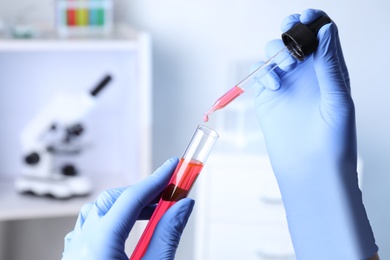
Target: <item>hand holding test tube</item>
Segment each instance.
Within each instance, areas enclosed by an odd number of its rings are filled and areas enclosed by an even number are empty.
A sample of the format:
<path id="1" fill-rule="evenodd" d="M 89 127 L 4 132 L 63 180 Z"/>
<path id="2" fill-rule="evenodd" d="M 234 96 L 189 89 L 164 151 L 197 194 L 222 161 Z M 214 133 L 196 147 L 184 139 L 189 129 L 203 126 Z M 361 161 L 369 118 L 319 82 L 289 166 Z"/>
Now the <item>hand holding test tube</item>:
<path id="1" fill-rule="evenodd" d="M 138 260 L 142 258 L 147 249 L 155 229 L 159 221 L 167 210 L 179 200 L 187 196 L 201 171 L 215 143 L 219 136 L 217 132 L 205 126 L 199 125 L 196 130 L 184 154 L 180 160 L 167 186 L 163 192 L 160 200 L 141 237 L 130 259 L 133 260 Z"/>

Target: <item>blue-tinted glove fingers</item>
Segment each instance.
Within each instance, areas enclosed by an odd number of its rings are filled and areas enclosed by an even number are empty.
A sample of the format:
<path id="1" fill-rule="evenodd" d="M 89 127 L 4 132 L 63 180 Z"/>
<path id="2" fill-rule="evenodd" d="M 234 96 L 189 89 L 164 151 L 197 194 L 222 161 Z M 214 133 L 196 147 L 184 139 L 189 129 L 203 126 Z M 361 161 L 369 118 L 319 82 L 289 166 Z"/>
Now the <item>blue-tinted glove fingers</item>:
<path id="1" fill-rule="evenodd" d="M 327 121 L 332 120 L 332 115 L 338 114 L 339 115 L 350 115 L 350 112 L 354 110 L 353 103 L 350 92 L 349 76 L 340 47 L 336 25 L 332 23 L 322 27 L 319 32 L 318 35 L 320 42 L 316 52 L 314 53 L 313 58 L 314 65 L 321 93 L 321 109 L 323 117 Z"/>
<path id="2" fill-rule="evenodd" d="M 66 251 L 69 245 L 71 240 L 72 240 L 74 233 L 74 231 L 72 231 L 67 234 L 66 235 L 64 238 L 64 252 Z"/>
<path id="3" fill-rule="evenodd" d="M 64 237 L 64 252 L 66 251 L 74 235 L 75 236 L 76 235 L 77 236 L 82 230 L 84 223 L 88 216 L 93 205 L 93 202 L 90 202 L 83 205 L 78 216 L 74 229 L 70 232 Z"/>
<path id="4" fill-rule="evenodd" d="M 281 77 L 285 71 L 290 71 L 296 67 L 297 63 L 296 59 L 292 57 L 288 51 L 281 40 L 277 39 L 269 42 L 266 46 L 265 51 L 267 56 L 272 60 L 271 64 L 265 67 L 257 73 L 254 78 L 255 82 L 254 86 L 257 91 L 257 96 L 264 95 L 263 93 L 265 89 L 270 90 L 279 90 L 282 86 Z M 259 66 L 265 63 L 263 62 L 256 65 Z M 270 93 L 267 95 L 276 95 Z"/>
<path id="5" fill-rule="evenodd" d="M 297 60 L 291 56 L 290 52 L 286 49 L 285 50 L 285 46 L 282 41 L 283 40 L 277 39 L 276 39 L 267 43 L 265 50 L 266 55 L 270 58 L 272 57 L 274 62 L 280 70 L 285 71 L 289 71 L 293 70 L 296 66 L 297 64 Z M 280 72 L 279 75 L 281 74 Z"/>
<path id="6" fill-rule="evenodd" d="M 144 208 L 154 199 L 160 194 L 167 185 L 178 163 L 178 158 L 172 158 L 167 161 L 151 175 L 144 180 L 137 184 L 132 186 L 124 191 L 106 215 L 106 220 L 109 225 L 112 225 L 112 229 L 117 230 L 117 232 L 123 232 L 128 234 Z"/>
<path id="7" fill-rule="evenodd" d="M 300 22 L 304 24 L 307 24 L 312 22 L 319 18 L 321 16 L 326 15 L 326 13 L 324 11 L 316 9 L 307 9 L 303 11 L 300 17 Z"/>
<path id="8" fill-rule="evenodd" d="M 330 92 L 345 92 L 346 88 L 349 84 L 349 78 L 347 68 L 343 56 L 341 48 L 339 41 L 337 28 L 335 24 L 331 23 L 323 26 L 318 33 L 319 45 L 316 51 L 313 56 L 313 59 L 317 75 L 321 89 L 327 90 Z"/>
<path id="9" fill-rule="evenodd" d="M 276 90 L 280 88 L 280 81 L 279 77 L 274 70 L 269 71 L 268 67 L 265 69 L 267 70 L 255 75 L 253 81 L 252 86 L 255 90 L 256 97 L 263 93 L 264 90 L 267 89 L 272 90 Z M 252 72 L 259 67 L 264 65 L 263 61 L 257 63 L 252 67 L 251 72 Z"/>
<path id="10" fill-rule="evenodd" d="M 318 18 L 323 15 L 327 14 L 321 10 L 313 9 L 307 9 L 302 12 L 302 14 L 294 14 L 290 15 L 283 19 L 282 23 L 281 24 L 281 32 L 285 32 L 292 28 L 297 22 L 302 22 L 300 23 L 306 24 L 310 23 L 314 21 Z"/>
<path id="11" fill-rule="evenodd" d="M 94 202 L 90 202 L 85 204 L 84 204 L 81 209 L 78 216 L 75 226 L 74 230 L 77 232 L 79 232 L 82 228 L 90 212 L 92 207 L 93 207 Z"/>
<path id="12" fill-rule="evenodd" d="M 348 71 L 343 56 L 336 25 L 332 23 L 323 26 L 319 31 L 317 37 L 319 41 L 319 45 L 316 51 L 313 55 L 314 64 L 321 92 L 321 108 L 325 120 L 331 119 L 326 115 L 333 115 L 335 109 L 342 113 L 340 104 L 347 104 L 345 113 L 350 112 L 353 104 L 350 95 L 350 83 Z M 301 22 L 305 24 L 310 23 L 317 19 L 326 13 L 321 10 L 311 9 L 307 9 L 300 15 L 295 14 L 287 17 L 283 20 L 281 27 L 282 31 L 288 31 L 296 22 Z"/>
<path id="13" fill-rule="evenodd" d="M 255 74 L 254 79 L 254 85 L 255 89 L 258 97 L 265 89 L 272 90 L 278 90 L 281 86 L 280 74 L 284 71 L 288 71 L 292 69 L 296 66 L 296 62 L 294 58 L 293 59 L 286 49 L 284 51 L 284 46 L 281 40 L 273 40 L 268 43 L 265 49 L 266 55 L 269 59 L 268 60 L 269 64 L 264 64 L 267 62 L 260 62 L 251 68 L 251 72 L 255 71 L 256 69 L 260 68 L 260 70 Z"/>
<path id="14" fill-rule="evenodd" d="M 345 61 L 336 24 L 332 23 L 333 24 L 322 26 L 326 28 L 321 29 L 318 34 L 319 44 L 318 48 L 314 56 L 314 60 L 315 62 L 327 56 L 325 55 L 334 55 L 334 59 L 328 58 L 322 61 L 329 61 L 328 66 L 338 67 L 338 73 L 341 73 L 338 77 L 342 78 L 343 82 L 342 87 L 340 90 L 344 92 L 345 88 L 350 92 L 350 80 L 348 70 Z"/>
<path id="15" fill-rule="evenodd" d="M 318 33 L 317 37 L 319 41 L 319 45 L 314 55 L 314 62 L 323 61 L 323 65 L 322 68 L 328 69 L 328 75 L 323 75 L 322 78 L 330 80 L 334 79 L 335 82 L 330 82 L 329 86 L 339 86 L 340 80 L 342 84 L 340 89 L 331 89 L 331 91 L 345 91 L 345 86 L 349 91 L 350 85 L 349 76 L 346 64 L 344 59 L 340 42 L 338 34 L 337 26 L 333 23 L 331 23 L 322 27 Z M 310 23 L 317 19 L 321 16 L 327 14 L 321 10 L 312 9 L 308 9 L 301 13 L 300 22 L 305 24 Z"/>
<path id="16" fill-rule="evenodd" d="M 294 14 L 290 15 L 283 19 L 282 23 L 281 24 L 281 32 L 285 32 L 292 28 L 297 22 L 302 22 L 300 23 L 307 24 L 313 22 L 321 16 L 326 14 L 324 11 L 316 9 L 307 9 L 302 12 L 302 14 Z"/>
<path id="17" fill-rule="evenodd" d="M 101 192 L 95 201 L 93 206 L 96 208 L 96 211 L 99 216 L 103 216 L 109 211 L 123 191 L 130 187 L 126 186 L 126 187 L 122 187 L 118 188 L 108 189 Z"/>
<path id="18" fill-rule="evenodd" d="M 114 204 L 123 191 L 129 187 L 121 187 L 119 188 L 108 189 L 101 192 L 96 199 L 92 204 L 88 210 L 88 218 L 84 217 L 84 219 L 80 218 L 83 222 L 83 227 L 87 229 L 90 221 L 92 226 L 94 226 L 98 220 L 98 219 L 106 215 Z M 87 203 L 86 208 L 82 208 L 81 212 L 86 211 L 89 205 Z M 85 215 L 84 213 L 83 216 Z"/>
<path id="19" fill-rule="evenodd" d="M 298 22 L 300 21 L 300 14 L 292 14 L 283 19 L 282 24 L 281 22 L 281 27 L 280 27 L 282 32 L 286 32 L 287 31 L 291 28 Z"/>
<path id="20" fill-rule="evenodd" d="M 194 206 L 195 200 L 188 198 L 184 198 L 171 207 L 164 215 L 159 222 L 155 229 L 154 233 L 147 250 L 142 260 L 155 259 L 174 259 L 174 258 L 182 233 L 191 214 Z"/>
<path id="21" fill-rule="evenodd" d="M 346 63 L 344 57 L 340 41 L 338 34 L 337 26 L 335 24 L 336 28 L 336 34 L 337 42 L 336 40 L 337 51 L 339 59 L 340 68 L 343 74 L 344 80 L 347 88 L 350 93 L 351 93 L 349 72 L 348 71 Z"/>
<path id="22" fill-rule="evenodd" d="M 105 216 L 122 192 L 127 187 L 122 187 L 120 188 L 108 189 L 101 192 L 98 196 L 95 201 L 85 204 L 80 211 L 80 213 L 74 230 L 76 233 L 84 229 L 88 229 L 88 226 L 95 226 L 97 221 L 104 216 Z"/>

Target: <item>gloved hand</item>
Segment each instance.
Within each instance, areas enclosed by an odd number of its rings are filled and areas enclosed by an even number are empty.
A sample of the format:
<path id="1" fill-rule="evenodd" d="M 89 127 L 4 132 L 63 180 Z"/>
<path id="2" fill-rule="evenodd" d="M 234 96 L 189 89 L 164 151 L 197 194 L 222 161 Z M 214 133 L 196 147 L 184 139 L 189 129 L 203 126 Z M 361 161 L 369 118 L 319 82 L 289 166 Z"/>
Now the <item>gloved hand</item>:
<path id="1" fill-rule="evenodd" d="M 125 252 L 125 242 L 133 226 L 137 219 L 149 219 L 154 209 L 154 205 L 149 205 L 153 200 L 157 201 L 158 196 L 166 186 L 178 162 L 177 158 L 172 158 L 163 165 L 152 175 L 148 177 L 140 183 L 133 186 L 108 190 L 100 194 L 96 201 L 85 205 L 81 211 L 73 231 L 68 234 L 65 238 L 65 247 L 62 260 L 70 260 L 81 259 L 86 260 L 129 259 Z M 168 210 L 162 218 L 157 226 L 147 251 L 143 259 L 173 259 L 183 230 L 192 211 L 194 203 L 192 199 L 186 198 L 179 201 Z"/>
<path id="2" fill-rule="evenodd" d="M 332 22 L 323 26 L 318 33 L 319 45 L 317 50 L 303 62 L 299 62 L 291 57 L 277 65 L 280 66 L 260 79 L 254 84 L 258 94 L 256 98 L 256 110 L 264 135 L 271 162 L 282 196 L 285 208 L 290 232 L 296 253 L 297 259 L 367 259 L 378 251 L 362 200 L 362 194 L 358 187 L 357 170 L 357 150 L 354 103 L 351 97 L 350 81 L 347 68 L 344 60 L 336 24 Z M 307 9 L 301 15 L 295 14 L 288 17 L 282 22 L 282 31 L 286 31 L 299 21 L 305 24 L 312 22 L 324 13 L 319 10 Z M 273 40 L 266 46 L 266 53 L 270 57 L 284 46 L 281 40 Z"/>

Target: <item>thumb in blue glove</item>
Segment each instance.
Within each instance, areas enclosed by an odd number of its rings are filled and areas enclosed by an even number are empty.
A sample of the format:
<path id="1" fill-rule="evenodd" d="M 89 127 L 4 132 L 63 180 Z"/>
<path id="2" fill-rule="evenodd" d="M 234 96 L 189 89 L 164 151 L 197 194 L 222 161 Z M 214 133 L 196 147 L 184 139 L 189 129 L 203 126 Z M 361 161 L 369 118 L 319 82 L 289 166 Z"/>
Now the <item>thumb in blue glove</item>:
<path id="1" fill-rule="evenodd" d="M 301 63 L 291 58 L 280 63 L 277 68 L 258 80 L 257 86 L 256 108 L 258 117 L 263 130 L 268 151 L 272 165 L 282 196 L 286 212 L 289 228 L 296 254 L 298 259 L 366 259 L 374 255 L 378 249 L 367 217 L 357 179 L 357 151 L 354 104 L 351 95 L 349 75 L 343 56 L 336 24 L 332 22 L 323 26 L 318 33 L 319 45 L 315 53 Z M 319 10 L 308 9 L 300 15 L 292 15 L 283 20 L 282 31 L 288 31 L 296 22 L 309 23 L 325 13 Z M 271 56 L 283 47 L 281 40 L 273 40 L 266 47 L 267 56 Z"/>
<path id="2" fill-rule="evenodd" d="M 166 186 L 178 162 L 178 158 L 172 158 L 159 168 L 155 173 L 136 185 L 108 190 L 100 194 L 95 202 L 87 204 L 82 208 L 73 231 L 68 234 L 65 238 L 65 245 L 62 260 L 74 259 L 93 260 L 119 259 L 128 260 L 129 258 L 125 252 L 125 242 L 131 230 L 137 219 L 148 219 L 152 214 L 156 204 L 150 204 L 158 201 L 158 196 Z M 150 244 L 146 253 L 143 259 L 173 259 L 180 240 L 181 235 L 190 216 L 194 205 L 194 200 L 186 198 L 179 201 L 169 209 L 162 218 L 157 226 Z"/>

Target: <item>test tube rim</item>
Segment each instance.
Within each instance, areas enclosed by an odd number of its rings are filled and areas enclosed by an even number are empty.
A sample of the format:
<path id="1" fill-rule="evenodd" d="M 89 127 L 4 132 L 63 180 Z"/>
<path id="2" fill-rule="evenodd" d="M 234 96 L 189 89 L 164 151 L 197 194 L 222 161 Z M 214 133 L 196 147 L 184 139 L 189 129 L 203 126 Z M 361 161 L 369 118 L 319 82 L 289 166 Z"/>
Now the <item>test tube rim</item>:
<path id="1" fill-rule="evenodd" d="M 210 136 L 214 138 L 219 138 L 219 134 L 213 129 L 204 125 L 198 125 L 197 129 L 201 131 L 206 135 Z"/>
<path id="2" fill-rule="evenodd" d="M 209 155 L 211 148 L 219 137 L 219 134 L 214 130 L 210 128 L 203 125 L 198 125 L 195 132 L 190 141 L 182 157 L 185 161 L 192 160 L 197 160 L 200 162 L 205 163 Z M 209 147 L 207 151 L 205 151 L 204 147 Z M 200 150 L 199 146 L 202 143 L 202 147 Z"/>

